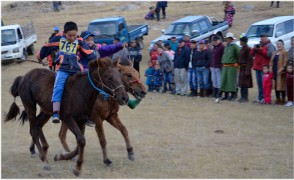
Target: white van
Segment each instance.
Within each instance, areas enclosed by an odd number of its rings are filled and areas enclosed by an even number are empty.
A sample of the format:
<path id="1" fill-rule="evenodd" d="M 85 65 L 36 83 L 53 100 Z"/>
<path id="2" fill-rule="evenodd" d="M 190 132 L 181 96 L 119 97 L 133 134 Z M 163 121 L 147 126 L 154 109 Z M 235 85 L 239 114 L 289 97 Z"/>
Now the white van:
<path id="1" fill-rule="evenodd" d="M 294 16 L 278 16 L 280 17 L 276 17 L 258 22 L 255 23 L 250 26 L 246 34 L 241 34 L 244 35 L 248 37 L 248 46 L 253 47 L 254 47 L 255 44 L 259 44 L 260 42 L 260 36 L 262 33 L 266 33 L 271 42 L 276 46 L 276 42 L 280 39 L 284 41 L 285 49 L 289 50 L 291 46 L 291 37 L 294 36 Z M 237 44 L 239 45 L 240 43 L 238 40 Z"/>
<path id="2" fill-rule="evenodd" d="M 19 24 L 13 25 L 1 26 L 1 62 L 3 62 L 9 60 L 16 59 L 20 62 L 27 59 L 27 55 L 34 55 L 34 44 L 37 40 L 37 36 L 32 22 L 29 22 L 27 25 L 23 26 L 17 25 Z"/>

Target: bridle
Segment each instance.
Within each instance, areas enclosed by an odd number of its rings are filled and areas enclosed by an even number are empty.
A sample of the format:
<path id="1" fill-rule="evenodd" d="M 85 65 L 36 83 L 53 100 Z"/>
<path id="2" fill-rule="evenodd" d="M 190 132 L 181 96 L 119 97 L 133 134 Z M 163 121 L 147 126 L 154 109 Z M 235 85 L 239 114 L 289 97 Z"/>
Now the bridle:
<path id="1" fill-rule="evenodd" d="M 107 100 L 109 96 L 115 99 L 116 100 L 115 94 L 114 94 L 116 90 L 122 87 L 124 87 L 124 85 L 123 84 L 116 87 L 117 88 L 112 89 L 104 84 L 101 78 L 99 64 L 97 59 L 97 63 L 98 65 L 97 67 L 98 71 L 97 71 L 100 82 L 95 79 L 93 80 L 99 84 L 101 84 L 102 88 L 102 89 L 99 88 L 94 84 L 92 80 L 90 75 L 90 71 L 88 69 L 88 78 L 90 82 L 94 89 L 98 91 L 99 93 L 103 95 L 105 100 Z M 111 95 L 107 93 L 103 90 L 105 88 L 113 93 L 111 94 L 113 95 Z"/>
<path id="2" fill-rule="evenodd" d="M 125 81 L 123 79 L 123 82 L 127 84 L 128 88 L 128 90 L 132 95 L 134 93 L 134 89 L 133 88 L 132 89 L 130 85 L 134 83 L 142 84 L 140 79 L 136 79 L 138 80 L 130 81 L 131 82 Z"/>

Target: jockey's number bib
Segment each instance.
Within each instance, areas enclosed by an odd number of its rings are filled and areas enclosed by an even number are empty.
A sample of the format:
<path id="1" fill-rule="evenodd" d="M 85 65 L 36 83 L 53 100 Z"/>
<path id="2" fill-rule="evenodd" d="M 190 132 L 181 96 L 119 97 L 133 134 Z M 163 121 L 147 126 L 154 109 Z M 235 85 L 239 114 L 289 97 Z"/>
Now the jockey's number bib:
<path id="1" fill-rule="evenodd" d="M 78 42 L 76 39 L 74 42 L 70 42 L 65 39 L 66 38 L 62 38 L 60 39 L 59 48 L 59 52 L 61 52 L 68 55 L 72 55 L 74 54 L 75 56 L 77 52 Z"/>

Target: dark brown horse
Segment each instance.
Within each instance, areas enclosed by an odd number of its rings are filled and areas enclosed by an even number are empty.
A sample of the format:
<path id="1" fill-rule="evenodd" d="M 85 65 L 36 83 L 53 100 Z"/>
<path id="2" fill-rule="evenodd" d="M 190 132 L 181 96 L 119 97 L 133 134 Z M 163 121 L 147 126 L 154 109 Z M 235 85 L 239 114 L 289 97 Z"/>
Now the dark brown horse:
<path id="1" fill-rule="evenodd" d="M 96 132 L 99 138 L 99 141 L 102 149 L 103 155 L 103 161 L 107 166 L 111 166 L 112 163 L 107 156 L 106 141 L 103 126 L 103 121 L 105 120 L 109 123 L 114 127 L 120 131 L 124 138 L 126 145 L 129 160 L 133 160 L 135 159 L 134 155 L 133 148 L 130 143 L 130 141 L 127 130 L 120 120 L 118 113 L 119 109 L 119 105 L 113 98 L 109 98 L 107 101 L 103 101 L 103 97 L 101 96 L 96 100 L 92 114 L 91 119 L 96 125 Z M 118 67 L 119 70 L 122 75 L 122 79 L 126 88 L 126 90 L 136 97 L 138 99 L 145 97 L 146 93 L 146 89 L 142 83 L 141 83 L 138 71 L 135 70 L 131 64 L 128 66 L 124 66 L 119 64 Z M 68 129 L 65 123 L 63 123 L 60 130 L 59 134 L 60 140 L 64 149 L 68 152 L 70 151 L 68 146 L 66 142 L 66 134 Z M 63 156 L 57 156 L 55 160 L 61 160 Z"/>
<path id="2" fill-rule="evenodd" d="M 93 108 L 97 97 L 99 93 L 96 89 L 98 88 L 102 89 L 116 100 L 121 105 L 128 103 L 128 97 L 127 93 L 123 87 L 123 83 L 121 79 L 121 75 L 117 68 L 117 61 L 113 63 L 110 59 L 108 59 L 93 61 L 89 63 L 89 74 L 85 73 L 78 73 L 68 78 L 64 91 L 62 101 L 61 112 L 60 116 L 62 121 L 75 135 L 77 142 L 77 146 L 75 153 L 79 155 L 73 172 L 75 175 L 79 175 L 82 167 L 85 142 L 84 132 L 85 128 L 85 123 L 92 113 Z M 52 105 L 51 101 L 55 77 L 55 73 L 46 69 L 33 69 L 23 76 L 20 76 L 16 78 L 11 88 L 11 94 L 15 97 L 20 96 L 26 112 L 21 114 L 23 124 L 26 119 L 26 114 L 30 123 L 30 133 L 34 143 L 38 149 L 40 158 L 44 164 L 44 170 L 51 170 L 46 155 L 49 146 L 43 133 L 42 128 L 49 119 L 52 114 Z M 5 121 L 11 120 L 16 117 L 19 112 L 19 109 L 15 103 L 13 103 L 6 117 Z M 69 152 L 61 155 L 64 159 L 68 159 L 72 156 Z M 36 107 L 37 103 L 41 109 L 37 117 L 36 115 Z M 90 81 L 94 82 L 92 85 Z"/>

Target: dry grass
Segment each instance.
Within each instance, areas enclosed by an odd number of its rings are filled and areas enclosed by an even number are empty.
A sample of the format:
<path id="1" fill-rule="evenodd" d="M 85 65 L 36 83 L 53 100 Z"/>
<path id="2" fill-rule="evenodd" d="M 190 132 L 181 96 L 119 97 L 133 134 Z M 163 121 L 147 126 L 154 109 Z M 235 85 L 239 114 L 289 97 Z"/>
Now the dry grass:
<path id="1" fill-rule="evenodd" d="M 136 156 L 136 161 L 132 162 L 127 159 L 127 154 L 122 137 L 118 131 L 105 122 L 105 131 L 108 142 L 108 151 L 109 157 L 114 163 L 114 167 L 108 168 L 104 166 L 99 143 L 94 128 L 87 128 L 86 133 L 87 143 L 85 153 L 85 160 L 82 172 L 81 178 L 293 178 L 293 109 L 275 105 L 264 106 L 251 103 L 241 104 L 234 102 L 224 102 L 216 105 L 212 99 L 200 99 L 150 93 L 134 111 L 126 107 L 122 107 L 119 114 L 128 130 Z M 8 24 L 25 24 L 29 19 L 34 22 L 38 36 L 38 42 L 35 48 L 39 49 L 49 36 L 53 26 L 62 27 L 65 21 L 72 20 L 78 23 L 80 30 L 86 29 L 88 23 L 95 18 L 120 15 L 125 17 L 129 24 L 149 23 L 150 30 L 149 34 L 144 40 L 147 48 L 150 41 L 160 35 L 160 30 L 165 28 L 171 22 L 187 15 L 195 14 L 202 14 L 219 17 L 223 17 L 223 7 L 220 2 L 170 2 L 167 11 L 167 19 L 160 22 L 152 21 L 144 21 L 144 16 L 152 2 L 87 2 L 64 3 L 65 10 L 58 13 L 49 12 L 43 13 L 44 8 L 50 8 L 52 3 L 37 2 L 26 2 L 18 3 L 18 7 L 11 9 L 7 7 L 9 3 L 2 2 L 2 15 Z M 74 175 L 69 171 L 74 162 L 69 161 L 61 162 L 54 162 L 53 157 L 61 148 L 58 138 L 59 126 L 49 123 L 44 127 L 44 132 L 50 145 L 48 156 L 53 171 L 48 172 L 42 171 L 40 159 L 31 159 L 28 148 L 31 140 L 29 133 L 29 125 L 25 124 L 23 128 L 17 123 L 4 123 L 2 127 L 2 178 L 74 178 Z M 285 15 L 293 15 L 293 2 L 281 2 L 281 9 L 269 8 L 269 2 L 234 2 L 237 9 L 234 25 L 230 31 L 238 35 L 245 31 L 251 23 L 274 16 Z M 16 76 L 21 75 L 33 68 L 39 67 L 39 64 L 25 63 L 2 66 L 2 114 L 6 113 L 13 99 L 8 92 L 12 82 Z M 141 63 L 142 77 L 148 58 L 147 49 L 144 49 L 144 61 Z M 251 4 L 255 6 L 252 11 L 245 11 L 242 7 L 246 4 Z M 76 145 L 74 138 L 70 133 L 68 141 L 72 148 Z M 257 92 L 255 86 L 250 92 L 250 99 L 253 100 Z M 224 133 L 220 134 L 214 132 L 221 129 Z M 127 11 L 122 11 L 132 7 Z"/>

